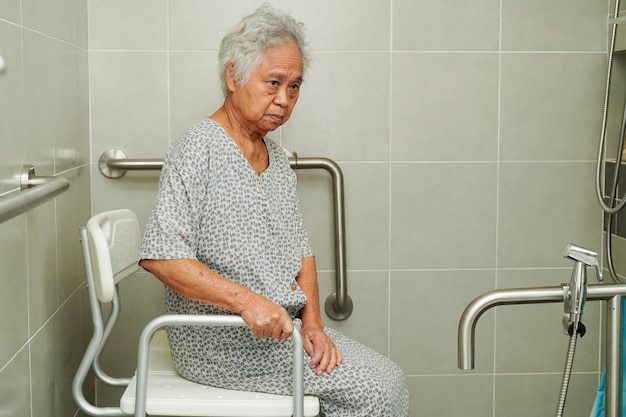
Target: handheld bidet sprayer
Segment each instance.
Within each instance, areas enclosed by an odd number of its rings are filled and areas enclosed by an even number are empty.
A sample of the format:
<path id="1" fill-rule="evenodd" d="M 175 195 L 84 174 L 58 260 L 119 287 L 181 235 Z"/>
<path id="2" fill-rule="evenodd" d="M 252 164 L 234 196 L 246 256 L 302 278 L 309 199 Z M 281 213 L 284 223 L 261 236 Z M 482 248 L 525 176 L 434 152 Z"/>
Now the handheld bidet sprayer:
<path id="1" fill-rule="evenodd" d="M 602 274 L 597 257 L 597 253 L 587 249 L 570 244 L 565 247 L 564 256 L 575 261 L 574 269 L 573 269 L 569 284 L 569 293 L 566 298 L 565 303 L 565 309 L 563 323 L 565 328 L 571 337 L 574 331 L 583 336 L 585 332 L 585 328 L 581 321 L 582 316 L 587 296 L 587 279 L 586 266 L 594 266 L 598 280 L 602 283 Z"/>

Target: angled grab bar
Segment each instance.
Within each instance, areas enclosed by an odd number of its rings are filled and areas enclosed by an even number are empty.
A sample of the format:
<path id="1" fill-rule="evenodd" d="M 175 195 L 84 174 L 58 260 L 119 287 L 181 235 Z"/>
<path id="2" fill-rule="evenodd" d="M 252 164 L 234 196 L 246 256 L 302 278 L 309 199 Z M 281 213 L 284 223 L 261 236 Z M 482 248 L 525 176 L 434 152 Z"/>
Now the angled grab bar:
<path id="1" fill-rule="evenodd" d="M 475 327 L 482 314 L 493 307 L 505 305 L 553 303 L 563 302 L 567 295 L 568 285 L 564 286 L 505 289 L 489 291 L 477 297 L 467 305 L 460 319 L 458 329 L 458 368 L 466 370 L 474 369 L 474 357 Z M 588 285 L 587 290 L 587 301 L 607 301 L 606 371 L 606 417 L 622 417 L 621 409 L 622 389 L 621 384 L 622 356 L 622 297 L 626 296 L 626 285 Z"/>
<path id="2" fill-rule="evenodd" d="M 325 303 L 325 312 L 331 318 L 338 321 L 347 319 L 353 311 L 353 303 L 348 291 L 345 234 L 345 212 L 343 172 L 337 163 L 327 158 L 298 157 L 295 153 L 286 151 L 289 155 L 291 169 L 324 169 L 332 176 L 333 195 L 335 242 L 335 262 L 336 280 L 335 291 L 327 296 Z M 163 165 L 163 159 L 129 159 L 124 152 L 118 149 L 109 149 L 101 154 L 99 161 L 99 169 L 104 176 L 114 179 L 123 176 L 129 170 L 161 170 Z"/>
<path id="3" fill-rule="evenodd" d="M 70 184 L 66 177 L 36 177 L 33 166 L 27 164 L 23 166 L 20 178 L 20 188 L 21 192 L 5 197 L 0 198 L 0 223 L 4 222 L 42 204 L 68 189 Z"/>

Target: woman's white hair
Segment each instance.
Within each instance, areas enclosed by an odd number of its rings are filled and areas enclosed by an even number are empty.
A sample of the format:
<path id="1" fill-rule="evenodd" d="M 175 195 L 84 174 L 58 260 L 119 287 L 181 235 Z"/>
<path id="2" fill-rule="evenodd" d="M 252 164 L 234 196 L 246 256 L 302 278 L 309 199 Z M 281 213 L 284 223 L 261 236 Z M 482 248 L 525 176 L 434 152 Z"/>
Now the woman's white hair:
<path id="1" fill-rule="evenodd" d="M 250 15 L 245 17 L 226 34 L 222 40 L 218 56 L 220 77 L 224 96 L 228 95 L 228 89 L 225 79 L 225 69 L 230 62 L 234 63 L 234 71 L 231 75 L 238 85 L 243 86 L 248 82 L 251 74 L 259 65 L 265 51 L 286 41 L 291 42 L 299 48 L 303 63 L 303 72 L 307 68 L 310 61 L 303 23 L 296 20 L 288 14 L 274 8 L 266 3 Z"/>

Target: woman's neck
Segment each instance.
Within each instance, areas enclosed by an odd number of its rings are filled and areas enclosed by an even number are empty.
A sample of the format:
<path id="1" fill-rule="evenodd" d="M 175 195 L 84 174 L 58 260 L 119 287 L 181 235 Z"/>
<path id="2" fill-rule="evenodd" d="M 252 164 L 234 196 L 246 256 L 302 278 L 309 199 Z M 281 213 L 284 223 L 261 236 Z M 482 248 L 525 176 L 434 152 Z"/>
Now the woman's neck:
<path id="1" fill-rule="evenodd" d="M 235 112 L 227 99 L 223 106 L 214 113 L 210 118 L 218 122 L 233 140 L 254 170 L 259 176 L 269 165 L 269 155 L 263 139 L 264 135 L 260 132 L 249 131 L 245 124 L 240 122 L 239 112 Z"/>

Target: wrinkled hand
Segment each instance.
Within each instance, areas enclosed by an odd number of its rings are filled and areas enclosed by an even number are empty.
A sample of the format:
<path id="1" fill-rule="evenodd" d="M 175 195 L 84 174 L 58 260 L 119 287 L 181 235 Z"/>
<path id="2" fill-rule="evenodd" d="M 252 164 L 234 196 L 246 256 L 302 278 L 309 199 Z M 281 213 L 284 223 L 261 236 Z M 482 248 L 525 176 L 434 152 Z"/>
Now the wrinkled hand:
<path id="1" fill-rule="evenodd" d="M 273 302 L 262 296 L 256 294 L 244 306 L 240 313 L 241 316 L 257 338 L 263 338 L 286 339 L 293 333 L 294 329 L 293 323 L 287 311 L 281 306 Z"/>
<path id="2" fill-rule="evenodd" d="M 341 353 L 334 343 L 322 329 L 318 328 L 312 328 L 304 326 L 301 333 L 305 350 L 312 359 L 309 365 L 311 369 L 316 369 L 316 374 L 321 375 L 325 372 L 329 374 L 338 366 L 342 364 L 342 357 Z"/>

